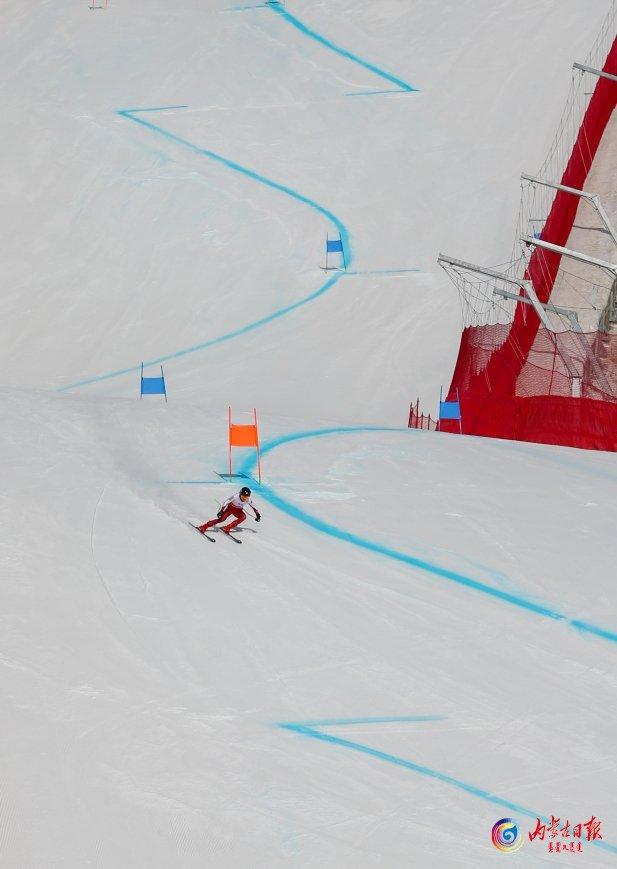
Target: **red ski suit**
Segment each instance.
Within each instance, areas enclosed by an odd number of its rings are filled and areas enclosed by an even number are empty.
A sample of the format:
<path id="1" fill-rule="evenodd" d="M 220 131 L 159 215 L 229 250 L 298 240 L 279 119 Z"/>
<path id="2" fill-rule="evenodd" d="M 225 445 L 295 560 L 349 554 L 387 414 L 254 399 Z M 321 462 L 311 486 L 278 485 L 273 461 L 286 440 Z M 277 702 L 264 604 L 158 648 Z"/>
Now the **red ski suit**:
<path id="1" fill-rule="evenodd" d="M 245 505 L 250 506 L 256 514 L 257 522 L 260 518 L 259 512 L 253 503 L 250 497 L 244 501 L 240 498 L 239 493 L 229 498 L 222 506 L 221 516 L 211 520 L 199 527 L 199 531 L 204 531 L 227 520 L 230 516 L 234 516 L 235 520 L 224 526 L 223 531 L 231 531 L 246 520 L 247 516 L 243 509 Z"/>
<path id="2" fill-rule="evenodd" d="M 235 516 L 236 520 L 225 526 L 225 530 L 232 530 L 246 520 L 247 516 L 244 510 L 231 504 L 229 504 L 224 508 L 220 518 L 216 518 L 207 522 L 205 525 L 201 526 L 199 530 L 205 530 L 226 521 L 231 516 Z"/>

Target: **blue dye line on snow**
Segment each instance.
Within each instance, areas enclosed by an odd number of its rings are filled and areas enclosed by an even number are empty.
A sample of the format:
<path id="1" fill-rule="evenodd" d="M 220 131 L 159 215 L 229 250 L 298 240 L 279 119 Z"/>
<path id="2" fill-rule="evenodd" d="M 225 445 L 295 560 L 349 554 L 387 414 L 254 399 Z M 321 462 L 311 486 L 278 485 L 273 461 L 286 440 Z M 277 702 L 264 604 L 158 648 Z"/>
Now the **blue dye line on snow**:
<path id="1" fill-rule="evenodd" d="M 347 229 L 343 223 L 337 216 L 320 204 L 296 190 L 288 186 L 267 177 L 211 150 L 197 146 L 192 142 L 158 125 L 136 116 L 141 113 L 154 110 L 147 109 L 125 109 L 117 110 L 117 114 L 145 127 L 169 140 L 181 145 L 196 154 L 203 156 L 268 187 L 284 194 L 310 207 L 323 215 L 337 227 L 344 245 L 347 261 L 351 262 L 353 258 Z M 163 111 L 163 107 L 153 111 Z"/>
<path id="2" fill-rule="evenodd" d="M 136 112 L 142 113 L 166 111 L 181 109 L 189 109 L 188 105 L 183 104 L 181 105 L 170 105 L 155 107 L 139 108 L 135 108 L 120 110 L 117 112 L 120 114 L 129 115 Z"/>
<path id="3" fill-rule="evenodd" d="M 143 362 L 144 369 L 203 350 L 215 345 L 220 344 L 257 329 L 307 304 L 327 292 L 343 275 L 338 274 L 319 287 L 315 292 L 284 308 L 278 310 L 258 320 L 217 337 L 195 345 Z M 133 366 L 84 379 L 58 388 L 56 392 L 62 392 L 138 371 L 141 367 L 141 363 Z"/>
<path id="4" fill-rule="evenodd" d="M 201 148 L 190 141 L 142 118 L 135 116 L 139 113 L 170 109 L 183 108 L 178 106 L 153 108 L 117 110 L 117 114 L 140 125 L 169 140 L 218 163 L 253 180 L 288 196 L 320 213 L 336 226 L 342 241 L 347 262 L 353 262 L 353 253 L 347 228 L 337 216 L 314 200 L 287 186 L 266 177 L 238 163 L 207 149 Z M 144 362 L 146 368 L 184 356 L 230 340 L 262 327 L 318 298 L 330 289 L 344 273 L 337 273 L 311 294 L 258 320 L 217 337 L 197 344 Z M 59 388 L 55 391 L 62 392 L 131 373 L 140 370 L 141 363 L 77 381 Z"/>
<path id="5" fill-rule="evenodd" d="M 417 773 L 463 791 L 471 795 L 506 809 L 516 814 L 538 819 L 545 823 L 551 823 L 548 817 L 498 796 L 491 792 L 434 769 L 390 753 L 379 750 L 358 742 L 331 735 L 314 728 L 318 726 L 327 726 L 329 721 L 310 723 L 278 723 L 279 728 L 291 731 L 297 734 L 358 752 Z M 594 840 L 585 844 L 594 846 L 617 855 L 617 847 L 603 840 Z M 340 724 L 362 723 L 362 719 L 349 719 L 348 721 L 336 720 Z M 433 720 L 428 717 L 408 720 Z M 395 720 L 385 718 L 384 722 Z"/>
<path id="6" fill-rule="evenodd" d="M 404 92 L 417 92 L 417 88 L 413 87 L 406 82 L 334 43 L 329 39 L 314 31 L 284 8 L 280 3 L 269 1 L 266 5 L 304 35 L 316 41 L 332 51 L 370 71 L 379 77 L 394 84 Z"/>
<path id="7" fill-rule="evenodd" d="M 348 92 L 344 95 L 349 96 L 368 96 L 388 94 L 399 94 L 404 93 L 400 90 L 387 89 L 389 90 L 380 90 L 362 91 Z"/>
<path id="8" fill-rule="evenodd" d="M 617 644 L 617 633 L 602 628 L 591 623 L 573 619 L 563 613 L 516 594 L 507 592 L 474 579 L 462 573 L 442 567 L 432 562 L 416 557 L 349 532 L 310 514 L 286 500 L 266 485 L 258 485 L 260 495 L 278 509 L 317 531 L 398 562 L 403 563 L 432 575 L 496 599 L 504 603 L 543 617 L 562 622 L 582 633 L 590 634 Z M 357 427 L 340 427 L 298 432 L 270 440 L 261 447 L 262 457 L 278 447 L 297 441 L 334 435 L 373 432 L 395 432 L 411 434 L 409 429 L 361 426 Z M 251 455 L 241 466 L 241 472 L 252 475 L 257 459 Z"/>

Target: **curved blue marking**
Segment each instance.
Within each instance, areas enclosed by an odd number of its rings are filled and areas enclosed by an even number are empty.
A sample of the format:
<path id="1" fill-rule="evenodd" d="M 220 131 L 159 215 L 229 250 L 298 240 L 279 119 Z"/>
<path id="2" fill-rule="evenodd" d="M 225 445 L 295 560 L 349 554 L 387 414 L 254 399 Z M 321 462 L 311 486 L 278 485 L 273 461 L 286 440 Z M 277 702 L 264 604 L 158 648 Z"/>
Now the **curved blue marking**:
<path id="1" fill-rule="evenodd" d="M 117 114 L 145 127 L 169 140 L 174 142 L 201 156 L 206 157 L 272 189 L 279 191 L 310 207 L 323 215 L 335 225 L 339 232 L 344 246 L 348 264 L 352 263 L 353 257 L 347 229 L 341 220 L 333 213 L 315 201 L 290 187 L 269 178 L 213 151 L 198 146 L 188 140 L 136 115 L 140 113 L 152 111 L 147 109 L 125 109 L 117 110 Z M 164 107 L 155 111 L 163 111 Z"/>
<path id="2" fill-rule="evenodd" d="M 162 111 L 167 107 L 161 107 L 156 109 L 128 109 L 118 110 L 117 114 L 143 126 L 161 136 L 266 186 L 288 196 L 320 213 L 335 225 L 338 231 L 344 247 L 344 255 L 349 266 L 353 261 L 353 253 L 347 228 L 337 216 L 314 200 L 287 186 L 266 177 L 212 151 L 199 147 L 193 143 L 147 120 L 136 116 L 137 112 Z M 163 363 L 210 347 L 225 342 L 259 328 L 307 304 L 327 292 L 345 274 L 341 271 L 329 279 L 314 292 L 303 298 L 262 318 L 217 337 L 197 344 L 144 362 L 144 368 Z M 141 369 L 139 364 L 77 381 L 59 388 L 55 391 L 62 392 L 131 373 Z"/>
<path id="3" fill-rule="evenodd" d="M 294 732 L 300 735 L 332 744 L 358 752 L 412 771 L 463 791 L 471 795 L 507 809 L 517 814 L 540 820 L 544 823 L 550 823 L 549 817 L 502 798 L 491 792 L 453 777 L 437 770 L 371 747 L 365 744 L 331 735 L 314 729 L 322 723 L 317 722 L 313 724 L 301 723 L 278 723 L 277 727 Z M 617 847 L 603 840 L 594 840 L 585 843 L 594 846 L 617 855 Z M 338 719 L 337 723 L 344 724 L 362 723 L 362 719 L 349 719 L 347 722 Z M 323 726 L 327 726 L 330 722 L 324 721 Z M 397 719 L 383 719 L 383 722 Z"/>
<path id="4" fill-rule="evenodd" d="M 340 273 L 334 276 L 321 286 L 313 293 L 288 306 L 251 323 L 212 339 L 144 362 L 144 369 L 156 365 L 190 354 L 200 351 L 212 346 L 225 342 L 259 328 L 307 304 L 327 292 L 344 274 Z M 91 384 L 140 370 L 141 363 L 134 366 L 106 373 L 72 383 L 59 388 L 55 391 L 61 392 Z"/>
<path id="5" fill-rule="evenodd" d="M 383 545 L 340 528 L 308 513 L 281 497 L 271 488 L 263 484 L 257 486 L 262 497 L 283 512 L 322 533 L 441 578 L 489 596 L 502 602 L 555 621 L 560 621 L 581 632 L 590 634 L 617 644 L 617 633 L 602 628 L 591 623 L 573 619 L 563 613 L 516 594 L 510 593 L 476 580 L 462 573 L 442 567 L 434 563 Z M 338 434 L 374 432 L 395 432 L 411 434 L 409 429 L 386 427 L 357 426 L 353 427 L 340 427 L 298 432 L 282 436 L 266 442 L 261 448 L 262 456 L 282 445 L 301 440 Z M 242 473 L 252 475 L 256 464 L 256 458 L 250 455 L 239 469 Z"/>
<path id="6" fill-rule="evenodd" d="M 346 92 L 345 96 L 369 96 L 387 94 L 397 93 L 401 93 L 401 90 L 386 89 L 382 90 L 360 91 L 350 92 Z"/>
<path id="7" fill-rule="evenodd" d="M 313 30 L 289 12 L 279 2 L 267 2 L 266 5 L 304 35 L 316 41 L 332 51 L 370 71 L 381 78 L 394 84 L 405 92 L 418 92 L 417 88 L 413 87 L 406 82 L 334 43 L 330 40 Z"/>
<path id="8" fill-rule="evenodd" d="M 171 105 L 152 107 L 140 108 L 136 108 L 120 110 L 117 113 L 125 115 L 138 112 L 141 113 L 153 112 L 168 111 L 182 109 L 188 109 L 190 105 L 184 104 L 180 104 L 176 105 Z"/>

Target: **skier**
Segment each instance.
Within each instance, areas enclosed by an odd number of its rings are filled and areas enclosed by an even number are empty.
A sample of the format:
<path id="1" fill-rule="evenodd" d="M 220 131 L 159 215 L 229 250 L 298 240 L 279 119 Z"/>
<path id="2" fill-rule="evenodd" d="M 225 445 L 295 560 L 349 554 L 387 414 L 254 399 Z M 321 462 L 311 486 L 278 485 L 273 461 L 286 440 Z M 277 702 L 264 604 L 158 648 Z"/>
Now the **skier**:
<path id="1" fill-rule="evenodd" d="M 212 527 L 226 520 L 231 516 L 236 517 L 235 520 L 224 526 L 220 530 L 228 534 L 243 522 L 247 517 L 243 507 L 249 505 L 254 512 L 256 521 L 260 522 L 261 516 L 251 499 L 251 490 L 245 486 L 236 494 L 227 499 L 221 507 L 217 514 L 217 518 L 210 520 L 204 524 L 197 527 L 197 530 L 203 533 Z"/>

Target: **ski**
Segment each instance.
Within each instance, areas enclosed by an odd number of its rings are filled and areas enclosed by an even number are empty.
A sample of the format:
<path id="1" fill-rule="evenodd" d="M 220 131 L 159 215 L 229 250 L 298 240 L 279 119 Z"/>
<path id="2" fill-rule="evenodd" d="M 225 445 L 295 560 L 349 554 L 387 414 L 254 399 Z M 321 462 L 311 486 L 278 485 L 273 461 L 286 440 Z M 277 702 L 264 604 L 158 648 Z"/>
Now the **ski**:
<path id="1" fill-rule="evenodd" d="M 215 538 L 211 537 L 211 536 L 204 532 L 199 530 L 199 528 L 191 523 L 187 523 L 190 527 L 194 529 L 203 537 L 204 537 L 211 542 L 216 542 Z"/>
<path id="2" fill-rule="evenodd" d="M 221 529 L 217 529 L 223 536 L 227 537 L 235 542 L 236 543 L 241 545 L 242 541 L 236 538 L 232 532 L 226 532 Z"/>

